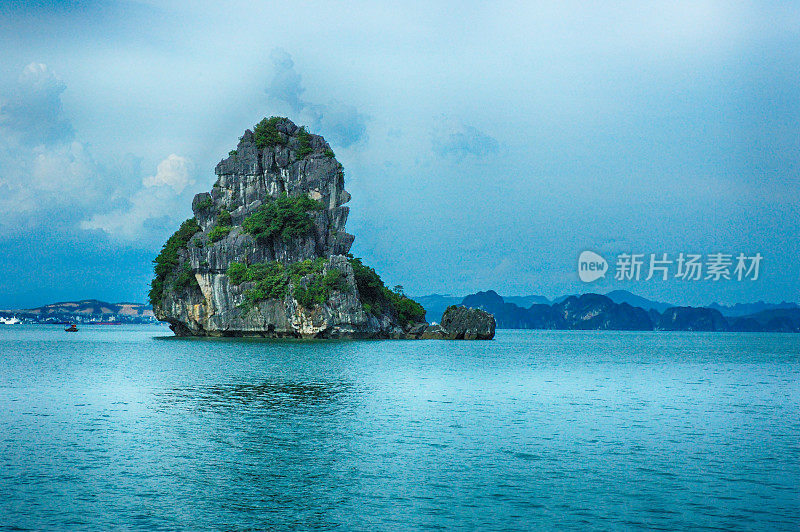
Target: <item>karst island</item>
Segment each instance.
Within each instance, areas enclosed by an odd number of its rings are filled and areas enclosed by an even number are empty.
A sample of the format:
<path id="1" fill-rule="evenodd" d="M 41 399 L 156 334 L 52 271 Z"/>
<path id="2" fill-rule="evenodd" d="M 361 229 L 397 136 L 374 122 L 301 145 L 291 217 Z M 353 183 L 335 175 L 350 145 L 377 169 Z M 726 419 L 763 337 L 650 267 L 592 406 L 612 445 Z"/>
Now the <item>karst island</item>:
<path id="1" fill-rule="evenodd" d="M 345 231 L 350 195 L 344 188 L 344 171 L 327 141 L 283 117 L 270 117 L 244 132 L 237 146 L 215 168 L 217 179 L 210 192 L 196 195 L 192 205 L 194 217 L 184 222 L 164 245 L 156 260 L 150 295 L 156 318 L 167 322 L 177 336 L 243 336 L 284 338 L 492 339 L 495 334 L 495 319 L 480 309 L 449 307 L 436 326 L 425 321 L 425 309 L 400 291 L 387 288 L 375 270 L 349 253 L 355 237 Z"/>

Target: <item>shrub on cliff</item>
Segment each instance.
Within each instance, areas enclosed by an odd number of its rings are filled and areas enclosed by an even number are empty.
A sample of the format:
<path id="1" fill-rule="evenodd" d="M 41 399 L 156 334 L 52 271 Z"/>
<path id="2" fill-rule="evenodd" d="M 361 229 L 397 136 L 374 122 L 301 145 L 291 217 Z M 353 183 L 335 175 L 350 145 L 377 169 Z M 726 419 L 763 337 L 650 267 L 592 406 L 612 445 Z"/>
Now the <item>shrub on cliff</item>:
<path id="1" fill-rule="evenodd" d="M 293 295 L 300 305 L 307 308 L 312 308 L 327 301 L 334 290 L 342 291 L 347 288 L 344 276 L 338 269 L 331 269 L 323 276 L 324 267 L 327 261 L 323 258 L 316 258 L 285 265 L 278 262 L 258 263 L 247 266 L 236 262 L 231 263 L 226 271 L 230 283 L 237 286 L 246 282 L 255 283 L 254 287 L 247 289 L 244 293 L 244 306 L 251 306 L 259 301 L 284 298 L 287 294 L 289 283 L 294 285 Z"/>
<path id="2" fill-rule="evenodd" d="M 228 226 L 232 225 L 232 218 L 230 213 L 226 208 L 221 208 L 218 215 L 217 220 L 218 225 Z"/>
<path id="3" fill-rule="evenodd" d="M 212 229 L 208 234 L 209 241 L 213 243 L 221 240 L 229 234 L 232 229 L 232 226 L 227 226 L 215 225 Z"/>
<path id="4" fill-rule="evenodd" d="M 242 225 L 244 231 L 252 235 L 260 242 L 266 241 L 272 238 L 280 238 L 285 242 L 289 242 L 296 238 L 307 235 L 314 224 L 307 212 L 321 210 L 323 207 L 320 202 L 313 200 L 305 195 L 293 197 L 283 195 L 270 201 L 246 218 Z"/>
<path id="5" fill-rule="evenodd" d="M 221 240 L 227 236 L 232 230 L 232 218 L 230 212 L 223 208 L 219 212 L 216 222 L 216 224 L 209 233 L 208 236 L 209 241 L 213 243 Z"/>
<path id="6" fill-rule="evenodd" d="M 269 263 L 260 263 L 254 264 L 248 267 L 246 277 L 248 282 L 254 282 L 255 286 L 244 293 L 246 303 L 252 304 L 258 301 L 270 299 L 281 299 L 287 294 L 288 280 L 284 266 L 279 262 L 274 261 Z"/>
<path id="7" fill-rule="evenodd" d="M 250 306 L 259 301 L 270 299 L 279 299 L 286 296 L 289 279 L 284 267 L 280 262 L 274 261 L 267 263 L 258 263 L 247 266 L 236 262 L 231 263 L 226 272 L 232 285 L 239 285 L 245 282 L 255 283 L 254 287 L 244 291 L 245 306 Z"/>
<path id="8" fill-rule="evenodd" d="M 254 128 L 254 134 L 256 145 L 259 149 L 280 145 L 284 145 L 286 141 L 277 129 L 277 124 L 288 119 L 284 117 L 276 117 L 263 118 Z"/>
<path id="9" fill-rule="evenodd" d="M 214 204 L 213 200 L 210 196 L 206 196 L 203 200 L 199 201 L 196 206 L 197 210 L 200 211 L 212 208 Z"/>
<path id="10" fill-rule="evenodd" d="M 298 157 L 301 159 L 308 155 L 310 155 L 313 151 L 311 144 L 311 135 L 306 131 L 305 127 L 301 127 L 298 133 L 299 144 Z"/>
<path id="11" fill-rule="evenodd" d="M 350 256 L 350 262 L 354 272 L 356 283 L 362 304 L 367 311 L 377 315 L 387 310 L 391 310 L 403 326 L 423 321 L 425 316 L 425 310 L 420 304 L 404 295 L 400 291 L 395 292 L 387 288 L 374 269 L 363 264 L 360 259 Z"/>
<path id="12" fill-rule="evenodd" d="M 241 263 L 235 262 L 231 262 L 226 272 L 229 278 L 229 282 L 234 285 L 238 285 L 246 281 L 247 266 Z"/>
<path id="13" fill-rule="evenodd" d="M 415 323 L 424 321 L 426 311 L 420 304 L 407 296 L 390 291 L 390 300 L 392 307 L 396 314 L 399 322 L 404 326 Z"/>
<path id="14" fill-rule="evenodd" d="M 184 263 L 179 270 L 174 282 L 174 287 L 177 289 L 182 289 L 194 287 L 199 287 L 199 284 L 189 264 Z"/>
<path id="15" fill-rule="evenodd" d="M 318 259 L 312 262 L 321 265 L 311 273 L 300 273 L 296 269 L 291 272 L 291 279 L 295 286 L 294 293 L 295 298 L 304 308 L 313 308 L 314 306 L 323 304 L 329 299 L 332 291 L 343 291 L 347 289 L 346 279 L 339 269 L 331 269 L 324 275 L 322 275 L 322 268 L 325 262 L 324 258 L 320 264 Z M 305 275 L 310 275 L 303 285 L 302 279 Z M 295 264 L 302 264 L 311 262 L 313 261 L 305 261 Z"/>
<path id="16" fill-rule="evenodd" d="M 167 241 L 163 246 L 161 251 L 154 261 L 155 277 L 151 283 L 151 289 L 149 295 L 151 304 L 155 304 L 161 301 L 164 292 L 166 279 L 180 263 L 179 249 L 187 249 L 188 243 L 192 236 L 201 230 L 195 218 L 191 218 L 182 223 L 180 227 Z"/>

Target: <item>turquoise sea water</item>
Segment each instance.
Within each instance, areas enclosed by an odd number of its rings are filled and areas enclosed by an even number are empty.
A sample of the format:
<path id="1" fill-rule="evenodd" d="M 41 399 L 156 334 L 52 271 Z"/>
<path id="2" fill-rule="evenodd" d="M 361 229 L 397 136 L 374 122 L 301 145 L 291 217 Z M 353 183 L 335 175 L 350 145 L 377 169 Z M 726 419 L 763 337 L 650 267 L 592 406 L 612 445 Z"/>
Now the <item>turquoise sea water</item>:
<path id="1" fill-rule="evenodd" d="M 250 530 L 275 529 L 405 530 L 426 529 L 518 530 L 540 529 L 578 530 L 661 529 L 798 530 L 800 516 L 800 335 L 756 334 L 500 331 L 492 342 L 399 341 L 321 342 L 174 339 L 164 327 L 84 327 L 74 335 L 49 326 L 0 326 L 0 529 L 83 529 Z"/>

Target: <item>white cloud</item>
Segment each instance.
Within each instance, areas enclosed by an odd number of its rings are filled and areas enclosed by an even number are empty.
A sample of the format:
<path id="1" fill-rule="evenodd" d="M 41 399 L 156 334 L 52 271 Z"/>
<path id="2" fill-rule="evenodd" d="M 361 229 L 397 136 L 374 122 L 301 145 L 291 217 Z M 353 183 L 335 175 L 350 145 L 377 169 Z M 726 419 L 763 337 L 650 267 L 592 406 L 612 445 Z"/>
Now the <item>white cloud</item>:
<path id="1" fill-rule="evenodd" d="M 61 97 L 67 86 L 44 64 L 32 63 L 25 67 L 17 80 L 0 101 L 0 236 L 9 237 L 34 232 L 46 226 L 49 231 L 70 231 L 78 227 L 88 230 L 102 230 L 115 239 L 140 242 L 147 247 L 164 236 L 164 228 L 157 225 L 159 220 L 170 224 L 177 221 L 179 213 L 190 204 L 193 165 L 187 158 L 172 154 L 158 164 L 155 174 L 140 180 L 138 159 L 131 156 L 122 157 L 112 168 L 103 167 L 96 162 L 87 144 L 76 140 L 73 128 L 63 111 Z"/>
<path id="2" fill-rule="evenodd" d="M 113 197 L 113 181 L 101 179 L 103 171 L 93 158 L 86 144 L 75 140 L 72 125 L 63 113 L 61 98 L 66 86 L 45 64 L 32 63 L 23 69 L 15 84 L 8 89 L 0 105 L 0 215 L 0 230 L 5 238 L 40 229 L 45 224 L 50 231 L 74 227 L 75 222 L 87 210 L 95 209 L 105 198 Z"/>
<path id="3" fill-rule="evenodd" d="M 46 65 L 39 63 L 31 63 L 24 68 L 15 85 L 9 92 L 5 100 L 0 103 L 0 127 L 5 135 L 27 145 L 51 144 L 70 141 L 74 136 L 72 125 L 64 115 L 60 96 L 66 89 L 64 82 Z"/>
<path id="4" fill-rule="evenodd" d="M 164 160 L 158 164 L 156 175 L 143 179 L 143 185 L 148 188 L 163 186 L 169 186 L 177 193 L 181 192 L 189 185 L 195 183 L 190 178 L 190 168 L 191 164 L 189 160 L 175 154 L 171 154 Z"/>
<path id="5" fill-rule="evenodd" d="M 292 56 L 280 47 L 272 50 L 273 75 L 265 91 L 273 103 L 283 106 L 294 115 L 289 117 L 294 121 L 309 125 L 313 132 L 325 135 L 333 145 L 347 148 L 358 143 L 366 138 L 366 116 L 353 106 L 334 101 L 327 104 L 310 103 L 302 98 L 305 89 L 302 85 L 302 78 L 296 70 Z"/>
<path id="6" fill-rule="evenodd" d="M 131 197 L 126 207 L 94 215 L 90 218 L 81 222 L 80 227 L 86 230 L 102 230 L 114 239 L 130 241 L 142 240 L 148 243 L 153 238 L 158 237 L 162 232 L 160 225 L 176 225 L 181 218 L 182 208 L 191 203 L 191 187 L 196 182 L 190 177 L 194 165 L 187 158 L 172 154 L 158 164 L 156 175 L 145 177 L 142 181 L 142 188 Z"/>
<path id="7" fill-rule="evenodd" d="M 40 145 L 32 150 L 33 156 L 30 174 L 31 180 L 23 187 L 28 190 L 32 188 L 39 193 L 56 193 L 61 197 L 76 197 L 86 202 L 87 197 L 95 196 L 94 183 L 97 176 L 97 166 L 84 144 L 74 141 L 51 150 Z"/>

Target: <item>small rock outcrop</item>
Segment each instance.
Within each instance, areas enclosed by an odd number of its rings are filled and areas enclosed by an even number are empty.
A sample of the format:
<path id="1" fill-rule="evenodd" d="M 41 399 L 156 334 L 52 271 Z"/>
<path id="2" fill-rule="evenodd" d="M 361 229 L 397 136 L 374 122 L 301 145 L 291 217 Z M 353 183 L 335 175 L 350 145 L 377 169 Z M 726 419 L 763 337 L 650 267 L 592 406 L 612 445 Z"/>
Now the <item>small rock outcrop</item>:
<path id="1" fill-rule="evenodd" d="M 445 339 L 463 339 L 470 340 L 481 339 L 481 340 L 493 338 L 495 334 L 496 324 L 494 317 L 486 311 L 480 309 L 468 308 L 464 306 L 449 306 L 443 314 L 441 325 Z"/>
<path id="2" fill-rule="evenodd" d="M 150 299 L 157 319 L 168 322 L 177 336 L 242 336 L 314 338 L 421 338 L 430 327 L 425 320 L 425 309 L 399 291 L 388 289 L 375 271 L 348 253 L 355 237 L 345 231 L 350 195 L 344 188 L 344 171 L 327 142 L 285 118 L 271 117 L 244 132 L 236 148 L 216 166 L 217 180 L 210 192 L 196 195 L 192 205 L 194 217 L 184 222 L 164 246 L 156 261 Z M 450 337 L 485 337 L 485 329 L 459 330 Z"/>

